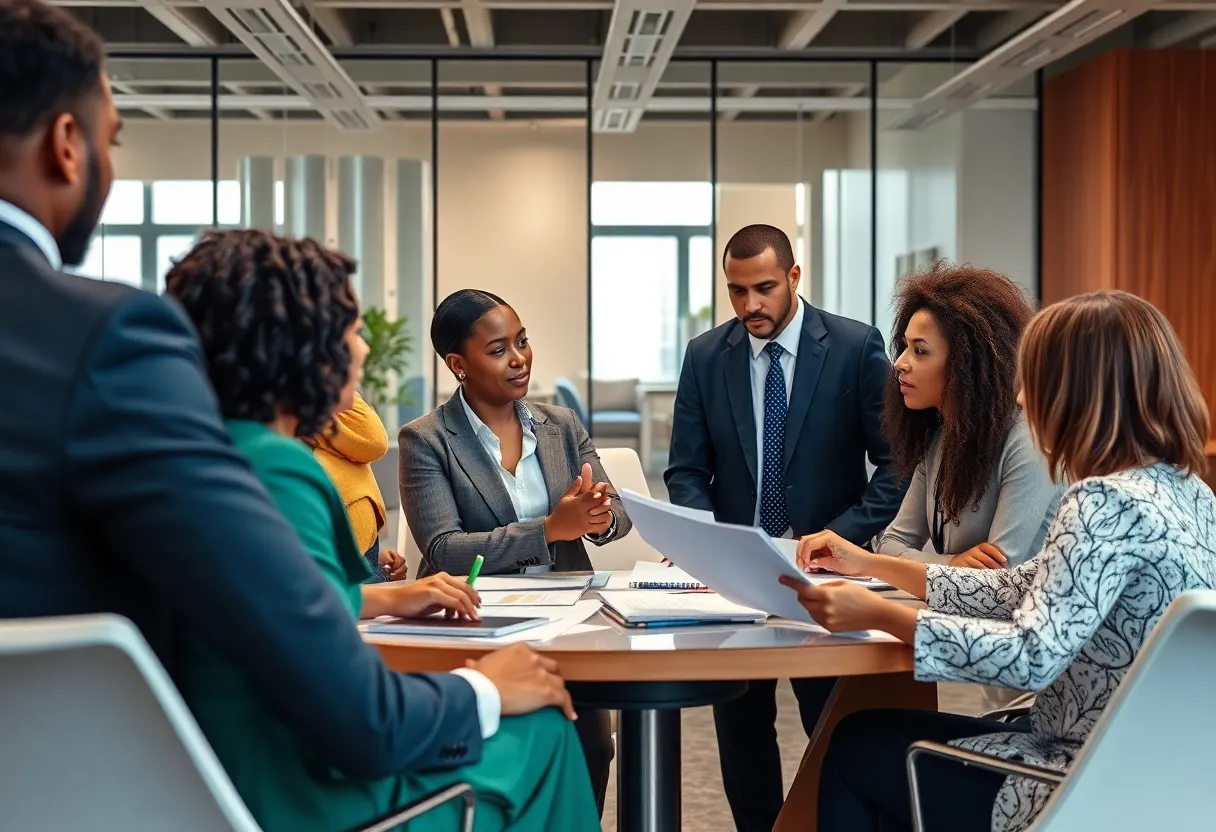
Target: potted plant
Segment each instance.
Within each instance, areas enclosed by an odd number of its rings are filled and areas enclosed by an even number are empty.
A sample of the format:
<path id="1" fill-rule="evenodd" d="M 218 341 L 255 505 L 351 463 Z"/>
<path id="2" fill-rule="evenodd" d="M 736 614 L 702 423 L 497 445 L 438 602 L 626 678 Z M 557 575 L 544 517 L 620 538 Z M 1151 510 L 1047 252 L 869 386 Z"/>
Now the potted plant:
<path id="1" fill-rule="evenodd" d="M 413 404 L 401 383 L 408 368 L 409 358 L 413 351 L 412 338 L 406 317 L 390 320 L 384 310 L 378 307 L 369 307 L 363 313 L 363 336 L 369 347 L 369 354 L 365 362 L 361 391 L 364 398 L 378 411 L 388 406 Z"/>

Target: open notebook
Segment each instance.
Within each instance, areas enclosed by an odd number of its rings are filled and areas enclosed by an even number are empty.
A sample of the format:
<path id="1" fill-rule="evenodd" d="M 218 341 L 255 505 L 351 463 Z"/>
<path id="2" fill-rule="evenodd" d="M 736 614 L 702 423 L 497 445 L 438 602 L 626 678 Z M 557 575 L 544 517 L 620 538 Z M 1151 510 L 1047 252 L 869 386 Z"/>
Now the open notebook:
<path id="1" fill-rule="evenodd" d="M 630 589 L 705 589 L 704 585 L 695 579 L 682 569 L 668 563 L 662 563 L 638 561 L 631 573 L 629 585 Z"/>
<path id="2" fill-rule="evenodd" d="M 716 594 L 664 594 L 642 591 L 616 591 L 600 593 L 607 613 L 627 627 L 652 626 L 673 626 L 693 624 L 760 623 L 766 620 L 767 614 L 762 611 L 733 603 Z"/>

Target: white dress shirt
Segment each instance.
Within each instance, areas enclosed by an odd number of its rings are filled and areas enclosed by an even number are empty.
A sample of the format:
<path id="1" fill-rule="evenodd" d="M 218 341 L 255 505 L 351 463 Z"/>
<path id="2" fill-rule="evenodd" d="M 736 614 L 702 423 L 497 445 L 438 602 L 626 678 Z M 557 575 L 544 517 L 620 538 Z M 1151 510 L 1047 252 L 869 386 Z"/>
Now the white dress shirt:
<path id="1" fill-rule="evenodd" d="M 501 444 L 496 434 L 479 418 L 466 401 L 462 389 L 459 395 L 466 415 L 480 443 L 493 462 L 506 489 L 518 521 L 534 520 L 547 516 L 549 512 L 548 490 L 536 452 L 537 440 L 531 425 L 532 421 L 531 414 L 522 402 L 517 404 L 517 411 L 523 431 L 522 454 L 513 475 L 502 466 Z"/>
<path id="2" fill-rule="evenodd" d="M 765 391 L 767 377 L 771 364 L 770 355 L 764 350 L 770 340 L 757 338 L 748 332 L 748 336 L 752 353 L 751 368 L 751 387 L 757 446 L 757 498 L 753 525 L 760 526 L 760 505 L 763 483 Z M 797 357 L 805 314 L 805 308 L 801 298 L 796 298 L 797 307 L 794 317 L 774 340 L 785 350 L 779 359 L 784 376 L 786 392 L 787 408 L 791 394 Z M 785 532 L 784 537 L 792 537 L 792 527 Z"/>
<path id="3" fill-rule="evenodd" d="M 50 231 L 43 226 L 39 221 L 22 209 L 6 201 L 0 200 L 0 221 L 11 226 L 27 236 L 44 254 L 52 266 L 57 270 L 62 269 L 62 260 L 58 245 Z"/>

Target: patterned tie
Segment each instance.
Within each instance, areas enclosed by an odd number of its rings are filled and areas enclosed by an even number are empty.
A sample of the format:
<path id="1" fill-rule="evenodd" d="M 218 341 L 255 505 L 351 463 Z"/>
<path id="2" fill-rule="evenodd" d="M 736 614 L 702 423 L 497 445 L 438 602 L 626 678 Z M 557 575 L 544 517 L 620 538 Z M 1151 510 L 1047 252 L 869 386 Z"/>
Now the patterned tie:
<path id="1" fill-rule="evenodd" d="M 783 536 L 789 527 L 789 520 L 783 482 L 783 463 L 784 437 L 788 404 L 785 378 L 780 359 L 786 350 L 777 342 L 770 342 L 764 347 L 770 358 L 770 366 L 765 383 L 763 437 L 762 483 L 760 513 L 760 527 L 772 537 Z"/>

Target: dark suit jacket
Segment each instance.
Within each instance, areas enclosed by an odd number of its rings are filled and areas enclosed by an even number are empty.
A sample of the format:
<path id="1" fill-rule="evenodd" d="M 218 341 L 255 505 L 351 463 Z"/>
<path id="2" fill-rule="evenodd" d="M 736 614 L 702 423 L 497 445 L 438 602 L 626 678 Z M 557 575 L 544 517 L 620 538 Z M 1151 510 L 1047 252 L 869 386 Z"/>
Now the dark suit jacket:
<path id="1" fill-rule="evenodd" d="M 787 417 L 783 460 L 789 517 L 796 537 L 828 528 L 861 545 L 887 526 L 898 510 L 907 487 L 889 472 L 890 453 L 881 431 L 883 387 L 891 368 L 878 330 L 863 323 L 829 314 L 806 305 Z M 753 526 L 757 496 L 757 434 L 752 405 L 750 344 L 745 327 L 735 319 L 692 340 L 687 349 L 676 396 L 669 465 L 664 477 L 673 504 L 713 511 L 719 521 Z M 867 482 L 866 455 L 877 469 Z"/>
<path id="2" fill-rule="evenodd" d="M 17 618 L 112 612 L 133 619 L 171 674 L 183 635 L 190 633 L 213 645 L 251 677 L 271 707 L 322 759 L 355 776 L 381 777 L 407 769 L 454 767 L 476 761 L 482 748 L 475 696 L 466 681 L 449 674 L 409 676 L 387 670 L 375 650 L 364 645 L 347 610 L 233 445 L 224 429 L 193 327 L 176 304 L 126 286 L 58 273 L 28 238 L 6 224 L 0 226 L 0 617 Z"/>
<path id="3" fill-rule="evenodd" d="M 441 571 L 467 575 L 477 554 L 484 555 L 483 574 L 517 572 L 526 567 L 552 563 L 557 571 L 588 570 L 592 568 L 582 540 L 555 542 L 551 549 L 545 543 L 543 518 L 519 522 L 497 468 L 477 438 L 458 393 L 439 408 L 401 428 L 399 437 L 400 493 L 409 528 L 423 556 L 421 575 Z M 584 463 L 590 463 L 595 482 L 609 482 L 591 440 L 576 415 L 567 409 L 528 402 L 537 442 L 536 452 L 548 491 L 550 510 L 554 507 L 579 474 Z M 632 526 L 615 490 L 611 490 L 612 510 L 618 519 L 614 535 L 599 545 L 626 535 Z"/>

